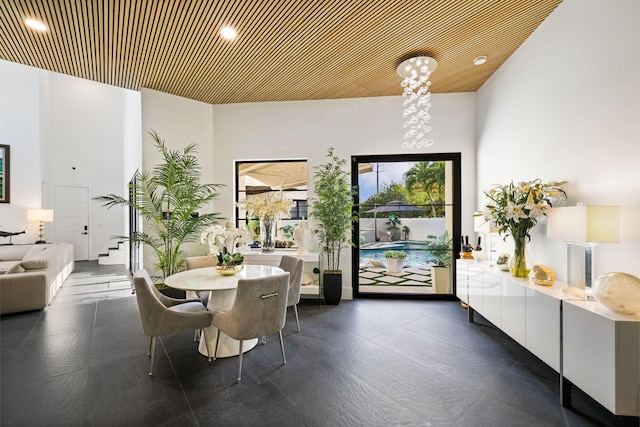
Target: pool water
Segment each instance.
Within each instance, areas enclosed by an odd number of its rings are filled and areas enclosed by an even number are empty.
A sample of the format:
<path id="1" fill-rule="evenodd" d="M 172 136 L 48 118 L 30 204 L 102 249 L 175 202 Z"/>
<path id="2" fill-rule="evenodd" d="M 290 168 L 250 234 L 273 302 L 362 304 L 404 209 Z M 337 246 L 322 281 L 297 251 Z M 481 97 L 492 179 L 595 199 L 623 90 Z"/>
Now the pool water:
<path id="1" fill-rule="evenodd" d="M 360 248 L 360 259 L 366 258 L 378 260 L 384 262 L 386 265 L 386 260 L 383 254 L 388 250 L 401 250 L 407 254 L 407 256 L 404 260 L 404 266 L 416 266 L 429 264 L 428 260 L 432 258 L 432 257 L 429 251 L 425 249 L 423 244 L 415 243 L 399 243 L 396 245 L 387 245 L 383 248 L 374 248 L 372 249 Z"/>

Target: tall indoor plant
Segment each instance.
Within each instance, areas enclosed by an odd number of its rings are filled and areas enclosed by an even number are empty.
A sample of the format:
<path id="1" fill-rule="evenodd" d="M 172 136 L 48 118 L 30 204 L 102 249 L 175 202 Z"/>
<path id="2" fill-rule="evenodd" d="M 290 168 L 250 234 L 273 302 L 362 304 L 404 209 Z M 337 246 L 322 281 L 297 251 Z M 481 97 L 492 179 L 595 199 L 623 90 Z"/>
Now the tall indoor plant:
<path id="1" fill-rule="evenodd" d="M 135 172 L 134 182 L 130 187 L 131 197 L 127 198 L 112 194 L 95 198 L 106 203 L 102 205 L 108 208 L 119 206 L 134 208 L 144 220 L 145 231 L 135 231 L 129 236 L 116 236 L 116 238 L 144 244 L 155 253 L 157 260 L 155 267 L 162 275 L 155 278 L 161 282 L 168 276 L 183 269 L 184 256 L 180 249 L 183 244 L 200 238 L 199 233 L 206 227 L 216 223 L 221 219 L 217 213 L 200 213 L 206 205 L 218 196 L 218 190 L 221 185 L 213 184 L 200 184 L 201 172 L 196 154 L 196 145 L 191 143 L 182 150 L 170 151 L 155 131 L 149 131 L 155 145 L 162 155 L 163 162 L 155 166 L 152 171 Z"/>
<path id="2" fill-rule="evenodd" d="M 345 170 L 347 162 L 334 154 L 333 148 L 329 148 L 326 156 L 327 161 L 323 164 L 314 167 L 313 185 L 315 196 L 312 200 L 312 211 L 310 216 L 315 222 L 314 233 L 317 237 L 320 248 L 326 260 L 327 269 L 323 271 L 323 289 L 325 301 L 330 304 L 338 304 L 340 300 L 342 291 L 342 273 L 340 269 L 340 257 L 342 249 L 352 245 L 351 236 L 351 230 L 352 224 L 357 218 L 353 212 L 353 198 L 355 191 L 350 184 L 350 173 Z"/>

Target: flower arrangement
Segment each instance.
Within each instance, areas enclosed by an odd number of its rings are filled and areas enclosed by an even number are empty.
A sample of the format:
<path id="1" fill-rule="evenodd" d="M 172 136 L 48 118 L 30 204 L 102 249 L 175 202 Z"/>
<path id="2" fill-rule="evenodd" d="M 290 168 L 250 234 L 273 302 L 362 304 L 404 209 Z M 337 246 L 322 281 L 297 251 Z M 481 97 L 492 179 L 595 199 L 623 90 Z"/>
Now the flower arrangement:
<path id="1" fill-rule="evenodd" d="M 493 227 L 497 228 L 499 234 L 504 237 L 510 235 L 514 238 L 515 248 L 511 263 L 511 273 L 517 277 L 526 277 L 529 272 L 525 259 L 525 244 L 530 238 L 530 230 L 553 204 L 557 199 L 560 203 L 566 199 L 566 193 L 562 187 L 566 182 L 558 182 L 542 183 L 540 179 L 516 184 L 512 183 L 505 185 L 494 185 L 484 192 L 489 200 L 483 212 L 483 216 Z"/>
<path id="2" fill-rule="evenodd" d="M 239 201 L 236 205 L 247 210 L 248 217 L 258 217 L 260 220 L 260 226 L 261 248 L 263 252 L 269 252 L 275 250 L 276 236 L 276 224 L 278 219 L 282 216 L 290 216 L 290 210 L 295 204 L 293 201 L 284 197 L 282 191 L 275 193 L 269 193 L 264 197 L 255 197 L 245 200 Z"/>
<path id="3" fill-rule="evenodd" d="M 215 225 L 209 227 L 202 232 L 201 237 L 201 243 L 208 245 L 210 254 L 218 258 L 218 265 L 227 266 L 239 265 L 244 261 L 244 257 L 242 253 L 238 251 L 238 247 L 241 247 L 246 244 L 250 234 L 246 230 L 230 227 L 223 227 L 219 225 Z"/>
<path id="4" fill-rule="evenodd" d="M 289 216 L 290 210 L 295 204 L 292 200 L 285 198 L 281 190 L 279 193 L 270 193 L 265 197 L 255 197 L 248 199 L 239 201 L 237 204 L 238 207 L 242 207 L 246 209 L 249 215 L 248 216 L 258 217 L 262 220 L 266 218 L 279 218 L 283 216 Z"/>
<path id="5" fill-rule="evenodd" d="M 531 181 L 518 183 L 517 185 L 512 182 L 506 185 L 495 185 L 486 190 L 485 194 L 489 200 L 483 212 L 483 216 L 493 227 L 497 228 L 500 235 L 510 235 L 516 238 L 525 237 L 530 240 L 529 231 L 545 213 L 557 199 L 561 202 L 566 199 L 566 193 L 562 187 L 567 181 L 559 182 L 543 183 L 538 179 Z"/>

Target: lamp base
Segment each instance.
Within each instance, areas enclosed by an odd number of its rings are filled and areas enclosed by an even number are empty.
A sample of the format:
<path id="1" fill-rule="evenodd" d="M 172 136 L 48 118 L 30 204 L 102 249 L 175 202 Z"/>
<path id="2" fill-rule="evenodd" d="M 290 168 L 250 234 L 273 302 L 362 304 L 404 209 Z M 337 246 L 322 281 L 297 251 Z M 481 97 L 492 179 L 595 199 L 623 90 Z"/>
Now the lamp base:
<path id="1" fill-rule="evenodd" d="M 47 242 L 43 240 L 39 240 L 34 243 L 36 244 L 46 244 Z"/>

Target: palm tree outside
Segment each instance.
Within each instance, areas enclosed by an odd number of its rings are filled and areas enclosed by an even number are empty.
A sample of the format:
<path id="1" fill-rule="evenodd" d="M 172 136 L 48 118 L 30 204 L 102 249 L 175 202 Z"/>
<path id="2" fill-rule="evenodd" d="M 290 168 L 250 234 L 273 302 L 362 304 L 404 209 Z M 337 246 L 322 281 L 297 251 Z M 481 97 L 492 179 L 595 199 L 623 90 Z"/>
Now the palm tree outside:
<path id="1" fill-rule="evenodd" d="M 431 207 L 432 217 L 439 217 L 436 207 L 444 205 L 445 173 L 444 161 L 430 161 L 428 162 L 418 162 L 404 174 L 405 185 L 409 193 L 417 197 L 424 196 L 428 205 Z"/>

